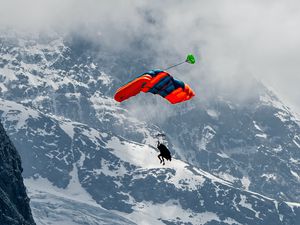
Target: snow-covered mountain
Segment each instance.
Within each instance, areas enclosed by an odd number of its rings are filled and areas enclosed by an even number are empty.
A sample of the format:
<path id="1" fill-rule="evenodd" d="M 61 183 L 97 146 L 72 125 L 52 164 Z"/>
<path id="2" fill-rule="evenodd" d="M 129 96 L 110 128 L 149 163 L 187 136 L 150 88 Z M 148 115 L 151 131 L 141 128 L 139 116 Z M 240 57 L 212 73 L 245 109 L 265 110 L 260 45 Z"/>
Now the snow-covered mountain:
<path id="1" fill-rule="evenodd" d="M 176 159 L 164 166 L 160 165 L 157 158 L 157 151 L 152 147 L 146 144 L 139 144 L 108 133 L 98 131 L 78 122 L 64 121 L 53 116 L 48 116 L 10 101 L 2 100 L 0 113 L 6 129 L 13 139 L 15 144 L 20 151 L 24 167 L 30 167 L 23 175 L 28 178 L 25 183 L 31 192 L 33 212 L 37 219 L 42 224 L 49 220 L 57 221 L 71 214 L 72 210 L 82 212 L 91 222 L 96 209 L 111 219 L 107 212 L 103 213 L 104 209 L 97 207 L 97 203 L 103 207 L 131 220 L 138 224 L 175 224 L 180 223 L 203 224 L 217 224 L 222 222 L 226 224 L 264 224 L 268 222 L 274 224 L 286 224 L 295 223 L 299 216 L 300 205 L 280 202 L 264 197 L 258 194 L 235 188 L 232 183 L 220 179 L 200 169 Z M 56 210 L 50 204 L 59 204 L 61 213 L 54 218 L 50 217 Z M 79 213 L 76 220 L 79 224 L 83 221 Z M 81 211 L 83 203 L 87 213 Z M 72 205 L 68 207 L 68 201 Z M 48 214 L 48 220 L 44 214 Z"/>
<path id="2" fill-rule="evenodd" d="M 100 214 L 102 219 L 98 224 L 112 223 L 117 224 L 251 224 L 295 224 L 300 215 L 298 204 L 285 202 L 290 201 L 299 202 L 300 180 L 299 154 L 300 140 L 299 123 L 287 107 L 282 104 L 274 94 L 261 85 L 260 92 L 247 106 L 233 102 L 223 96 L 202 104 L 195 102 L 184 103 L 188 111 L 177 106 L 172 114 L 156 123 L 143 122 L 131 115 L 130 109 L 113 101 L 112 94 L 118 85 L 128 79 L 132 69 L 127 60 L 131 59 L 132 55 L 126 55 L 126 61 L 117 61 L 122 56 L 115 57 L 100 46 L 95 46 L 83 39 L 65 38 L 55 35 L 51 36 L 21 37 L 14 34 L 0 37 L 1 45 L 0 64 L 1 94 L 0 113 L 5 128 L 21 155 L 28 189 L 32 200 L 31 204 L 36 221 L 41 224 L 51 221 L 67 221 L 71 224 L 96 224 Z M 176 159 L 164 166 L 159 165 L 156 151 L 152 146 L 155 142 L 155 135 L 162 132 L 166 133 Z M 57 211 L 62 212 L 49 219 Z M 73 218 L 74 213 L 79 216 Z"/>
<path id="3" fill-rule="evenodd" d="M 300 201 L 300 191 L 299 187 L 300 177 L 300 132 L 299 121 L 287 106 L 285 106 L 275 95 L 264 87 L 259 87 L 262 89 L 261 93 L 254 98 L 243 104 L 237 104 L 233 102 L 228 102 L 221 98 L 217 98 L 204 105 L 198 105 L 188 111 L 183 111 L 179 109 L 177 114 L 171 116 L 161 124 L 162 129 L 169 135 L 172 140 L 178 140 L 174 144 L 178 147 L 178 151 L 183 158 L 190 163 L 226 180 L 233 182 L 236 186 L 260 193 L 275 199 L 287 201 Z M 171 123 L 181 118 L 186 118 L 180 123 Z"/>

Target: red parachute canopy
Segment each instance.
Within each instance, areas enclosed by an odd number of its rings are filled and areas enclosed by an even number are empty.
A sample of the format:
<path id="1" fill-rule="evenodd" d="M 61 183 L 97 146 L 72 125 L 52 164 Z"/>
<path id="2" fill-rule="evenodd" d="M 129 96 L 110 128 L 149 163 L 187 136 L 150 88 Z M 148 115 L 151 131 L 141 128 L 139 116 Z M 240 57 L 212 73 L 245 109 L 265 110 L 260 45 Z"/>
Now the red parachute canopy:
<path id="1" fill-rule="evenodd" d="M 149 92 L 153 94 L 158 94 L 169 101 L 170 103 L 174 104 L 189 100 L 195 95 L 194 91 L 188 85 L 183 82 L 176 79 L 171 76 L 166 71 L 160 70 L 152 70 L 140 76 L 121 87 L 116 91 L 114 98 L 116 101 L 121 102 L 131 97 L 136 95 L 142 91 L 146 93 Z"/>

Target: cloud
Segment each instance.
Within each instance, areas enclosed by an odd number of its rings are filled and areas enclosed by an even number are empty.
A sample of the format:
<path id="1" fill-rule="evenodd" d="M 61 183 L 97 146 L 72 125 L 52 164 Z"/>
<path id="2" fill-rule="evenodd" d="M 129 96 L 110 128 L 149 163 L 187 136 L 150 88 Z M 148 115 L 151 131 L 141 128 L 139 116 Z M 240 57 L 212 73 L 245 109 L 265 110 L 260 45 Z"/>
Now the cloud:
<path id="1" fill-rule="evenodd" d="M 297 89 L 297 85 L 300 81 L 300 30 L 297 28 L 300 24 L 300 3 L 296 1 L 217 1 L 196 1 L 191 4 L 187 1 L 181 4 L 169 6 L 166 12 L 165 24 L 167 36 L 164 43 L 165 48 L 176 49 L 177 52 L 185 52 L 189 50 L 193 50 L 201 54 L 200 68 L 196 66 L 193 78 L 196 81 L 200 80 L 197 88 L 201 90 L 201 79 L 204 75 L 212 77 L 218 82 L 229 88 L 239 87 L 242 82 L 249 82 L 248 77 L 253 76 L 262 81 L 268 86 L 273 87 L 285 101 L 291 104 L 295 107 L 300 106 L 300 93 Z M 255 88 L 250 91 L 248 94 L 255 92 Z M 236 89 L 240 92 L 244 92 L 242 89 Z M 203 70 L 203 73 L 197 72 Z"/>
<path id="2" fill-rule="evenodd" d="M 1 0 L 0 15 L 0 27 L 16 27 L 27 31 L 55 29 L 65 32 L 77 32 L 86 37 L 102 43 L 115 51 L 131 47 L 128 43 L 139 39 L 147 43 L 148 51 L 155 54 L 156 60 L 153 65 L 168 65 L 182 60 L 186 53 L 194 52 L 200 60 L 195 66 L 185 66 L 173 70 L 174 73 L 179 75 L 193 87 L 201 92 L 207 91 L 213 87 L 203 87 L 203 82 L 208 79 L 210 83 L 215 83 L 226 88 L 238 88 L 240 83 L 249 82 L 247 77 L 254 76 L 278 92 L 281 97 L 300 111 L 300 94 L 298 90 L 300 66 L 300 3 L 296 1 L 268 1 L 251 0 L 239 1 L 219 1 L 189 0 L 185 1 L 173 0 L 158 1 L 118 0 L 107 1 L 101 0 L 61 0 L 13 0 L 7 1 Z"/>

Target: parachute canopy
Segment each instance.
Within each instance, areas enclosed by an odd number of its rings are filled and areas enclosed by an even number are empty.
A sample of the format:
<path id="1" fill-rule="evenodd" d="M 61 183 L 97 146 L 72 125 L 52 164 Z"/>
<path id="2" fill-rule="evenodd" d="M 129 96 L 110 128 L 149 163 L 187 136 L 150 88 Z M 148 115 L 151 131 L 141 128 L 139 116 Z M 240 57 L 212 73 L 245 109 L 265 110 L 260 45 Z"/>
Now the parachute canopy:
<path id="1" fill-rule="evenodd" d="M 115 94 L 114 99 L 119 102 L 121 102 L 127 99 L 140 93 L 141 91 L 147 93 L 149 92 L 153 94 L 158 94 L 169 101 L 170 103 L 174 104 L 189 100 L 195 95 L 194 91 L 185 83 L 174 78 L 168 73 L 162 70 L 153 70 L 148 72 L 147 72 L 136 78 L 118 89 Z"/>

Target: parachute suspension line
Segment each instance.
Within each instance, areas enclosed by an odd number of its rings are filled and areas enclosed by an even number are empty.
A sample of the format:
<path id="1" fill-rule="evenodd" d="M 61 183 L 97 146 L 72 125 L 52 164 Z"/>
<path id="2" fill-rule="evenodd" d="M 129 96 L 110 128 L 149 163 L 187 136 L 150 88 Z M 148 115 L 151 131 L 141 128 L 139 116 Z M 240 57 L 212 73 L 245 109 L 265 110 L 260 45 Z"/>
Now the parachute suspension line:
<path id="1" fill-rule="evenodd" d="M 169 70 L 167 69 L 173 68 L 180 65 L 184 63 L 195 64 L 196 61 L 194 55 L 190 54 L 188 54 L 185 61 L 179 63 L 166 68 L 163 70 Z"/>
<path id="2" fill-rule="evenodd" d="M 174 67 L 178 66 L 186 62 L 187 61 L 183 61 L 183 62 L 173 65 L 162 70 L 167 70 Z"/>

